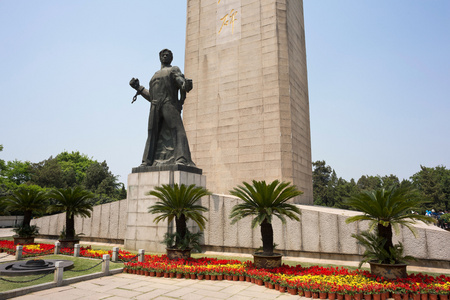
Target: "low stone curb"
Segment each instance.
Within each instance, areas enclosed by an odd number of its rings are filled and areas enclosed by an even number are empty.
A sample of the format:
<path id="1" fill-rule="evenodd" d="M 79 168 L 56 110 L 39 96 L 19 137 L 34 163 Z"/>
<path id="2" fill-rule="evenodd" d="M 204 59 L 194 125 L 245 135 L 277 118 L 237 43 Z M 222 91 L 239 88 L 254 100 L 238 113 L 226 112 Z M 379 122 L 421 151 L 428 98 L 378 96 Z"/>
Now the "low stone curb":
<path id="1" fill-rule="evenodd" d="M 0 293 L 0 300 L 8 299 L 11 298 L 25 295 L 31 293 L 53 288 L 57 287 L 57 284 L 54 282 L 48 282 L 50 283 L 45 283 L 33 286 L 26 287 L 12 290 Z M 123 267 L 118 269 L 110 270 L 109 274 L 105 275 L 103 272 L 99 272 L 66 279 L 63 280 L 63 286 L 73 284 L 79 282 L 112 275 L 118 274 L 123 272 Z"/>

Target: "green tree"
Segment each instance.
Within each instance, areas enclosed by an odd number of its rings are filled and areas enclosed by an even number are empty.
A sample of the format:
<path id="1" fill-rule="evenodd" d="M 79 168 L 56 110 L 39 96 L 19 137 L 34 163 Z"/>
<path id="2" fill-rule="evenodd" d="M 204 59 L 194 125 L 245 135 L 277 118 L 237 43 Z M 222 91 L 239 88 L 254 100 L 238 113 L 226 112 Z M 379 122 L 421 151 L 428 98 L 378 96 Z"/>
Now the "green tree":
<path id="1" fill-rule="evenodd" d="M 332 196 L 334 200 L 333 203 L 332 207 L 334 207 L 344 209 L 349 209 L 348 205 L 345 202 L 346 199 L 359 192 L 359 191 L 354 180 L 352 178 L 350 182 L 348 182 L 344 179 L 340 177 L 337 181 L 335 185 L 329 187 L 330 190 L 334 192 Z"/>
<path id="2" fill-rule="evenodd" d="M 121 186 L 118 199 L 120 200 L 122 199 L 126 199 L 127 197 L 127 193 L 125 187 L 126 186 L 122 183 L 119 183 L 120 187 Z"/>
<path id="3" fill-rule="evenodd" d="M 112 197 L 118 196 L 119 193 L 118 188 L 117 177 L 113 175 L 110 171 L 106 161 L 100 163 L 96 162 L 92 163 L 87 169 L 85 174 L 85 178 L 83 182 L 84 187 L 89 190 L 98 194 L 103 194 Z"/>
<path id="4" fill-rule="evenodd" d="M 13 187 L 15 188 L 16 185 L 8 180 L 5 174 L 6 170 L 6 163 L 4 160 L 0 159 L 0 198 L 5 196 L 9 194 L 10 189 Z M 8 214 L 7 213 L 4 207 L 3 202 L 0 202 L 0 215 L 3 215 Z M 2 152 L 4 147 L 0 143 L 0 152 Z"/>
<path id="5" fill-rule="evenodd" d="M 345 223 L 367 220 L 370 222 L 370 231 L 376 228 L 377 235 L 381 238 L 383 242 L 382 246 L 386 253 L 391 253 L 391 249 L 396 249 L 393 244 L 392 238 L 393 232 L 393 228 L 397 233 L 399 230 L 399 225 L 403 225 L 410 229 L 415 235 L 415 232 L 412 226 L 417 220 L 422 221 L 428 224 L 433 223 L 435 219 L 425 216 L 412 213 L 412 211 L 417 209 L 421 204 L 423 200 L 411 198 L 411 190 L 407 187 L 393 187 L 386 189 L 380 189 L 372 191 L 365 191 L 353 196 L 347 200 L 347 204 L 351 207 L 359 211 L 363 212 L 363 214 L 347 218 Z M 388 261 L 383 263 L 391 263 Z"/>
<path id="6" fill-rule="evenodd" d="M 48 207 L 48 211 L 52 213 L 66 211 L 65 230 L 65 238 L 68 240 L 75 240 L 75 221 L 74 223 L 75 216 L 86 217 L 90 217 L 93 210 L 93 206 L 89 199 L 93 198 L 93 194 L 79 187 L 73 188 L 58 189 L 54 190 L 49 193 L 49 197 L 55 200 L 55 203 Z"/>
<path id="7" fill-rule="evenodd" d="M 5 166 L 3 170 L 2 174 L 6 180 L 15 184 L 16 185 L 20 185 L 29 182 L 31 179 L 31 163 L 27 161 L 23 162 L 16 160 L 12 161 L 8 161 Z"/>
<path id="8" fill-rule="evenodd" d="M 325 195 L 322 199 L 323 202 L 319 205 L 330 206 L 328 207 L 333 207 L 338 200 L 339 195 L 338 194 L 337 188 L 339 183 L 340 183 L 340 178 L 338 178 L 336 173 L 334 169 L 331 174 L 330 179 L 326 187 L 325 194 Z"/>
<path id="9" fill-rule="evenodd" d="M 378 176 L 374 176 L 364 175 L 360 177 L 357 182 L 357 186 L 360 191 L 370 191 L 376 189 L 378 189 L 382 187 L 382 181 L 380 177 Z"/>
<path id="10" fill-rule="evenodd" d="M 327 206 L 332 206 L 332 200 L 329 195 L 329 183 L 331 179 L 331 175 L 334 171 L 328 164 L 327 166 L 325 161 L 317 161 L 312 163 L 313 167 L 312 178 L 313 176 L 313 190 L 314 204 L 318 205 Z"/>
<path id="11" fill-rule="evenodd" d="M 70 153 L 66 152 L 62 152 L 55 157 L 56 158 L 51 157 L 38 163 L 32 164 L 31 167 L 31 181 L 43 187 L 54 188 L 60 188 L 73 187 L 82 184 L 87 168 L 96 161 L 88 160 L 87 156 L 79 154 L 79 152 L 74 152 Z"/>
<path id="12" fill-rule="evenodd" d="M 18 186 L 25 183 L 29 183 L 31 178 L 31 163 L 27 161 L 25 162 L 20 161 L 16 160 L 6 162 L 2 160 L 0 162 L 0 195 L 3 196 L 8 194 L 12 191 L 18 188 Z"/>
<path id="13" fill-rule="evenodd" d="M 241 199 L 244 202 L 238 204 L 233 207 L 229 217 L 232 219 L 232 224 L 245 217 L 250 216 L 254 216 L 252 223 L 252 228 L 260 226 L 263 245 L 263 255 L 273 255 L 274 246 L 273 239 L 273 233 L 272 220 L 273 216 L 278 217 L 284 224 L 286 221 L 285 217 L 299 221 L 300 209 L 295 205 L 288 203 L 287 201 L 302 194 L 295 186 L 285 182 L 280 182 L 276 180 L 269 184 L 264 181 L 257 181 L 253 180 L 251 185 L 243 181 L 243 186 L 239 186 L 230 191 L 231 194 Z"/>
<path id="14" fill-rule="evenodd" d="M 45 192 L 38 186 L 22 186 L 16 190 L 10 195 L 3 197 L 3 200 L 7 210 L 10 212 L 21 212 L 24 216 L 22 226 L 26 226 L 29 227 L 33 214 L 37 213 L 41 213 L 45 211 L 47 204 L 47 197 Z"/>
<path id="15" fill-rule="evenodd" d="M 312 163 L 314 167 L 313 172 L 313 186 L 314 204 L 317 205 L 347 209 L 348 207 L 344 202 L 345 199 L 359 191 L 353 179 L 349 182 L 342 178 L 337 176 L 336 172 L 324 161 L 317 161 Z"/>
<path id="16" fill-rule="evenodd" d="M 3 175 L 3 170 L 5 169 L 6 165 L 5 161 L 1 159 L 0 160 L 0 181 Z M 0 144 L 0 152 L 2 152 L 4 147 L 2 146 L 4 145 Z"/>
<path id="17" fill-rule="evenodd" d="M 392 174 L 388 175 L 382 176 L 379 175 L 375 176 L 363 175 L 357 182 L 358 189 L 361 191 L 370 191 L 376 189 L 384 188 L 388 188 L 394 186 L 399 186 L 400 182 L 397 176 Z"/>
<path id="18" fill-rule="evenodd" d="M 160 200 L 148 208 L 148 212 L 154 214 L 160 214 L 154 218 L 154 223 L 159 223 L 159 222 L 167 219 L 169 223 L 175 220 L 176 230 L 177 236 L 175 242 L 175 248 L 179 248 L 186 236 L 187 230 L 187 221 L 190 219 L 194 221 L 203 232 L 207 219 L 207 218 L 201 214 L 209 210 L 196 202 L 202 197 L 212 194 L 206 189 L 194 184 L 187 186 L 183 184 L 179 185 L 175 183 L 173 186 L 169 185 L 163 185 L 152 190 L 148 194 L 159 199 Z"/>
<path id="19" fill-rule="evenodd" d="M 381 182 L 381 186 L 386 189 L 387 188 L 394 186 L 399 186 L 400 184 L 400 182 L 397 176 L 392 174 L 388 175 L 390 176 L 385 175 L 387 176 L 380 177 Z"/>
<path id="20" fill-rule="evenodd" d="M 443 166 L 438 166 L 434 168 L 429 168 L 424 166 L 420 166 L 421 170 L 412 176 L 411 177 L 414 186 L 419 190 L 420 194 L 428 203 L 426 207 L 429 209 L 433 208 L 436 210 L 446 210 L 450 209 L 450 170 Z"/>
<path id="21" fill-rule="evenodd" d="M 126 198 L 126 191 L 117 181 L 117 177 L 110 172 L 106 161 L 99 163 L 99 162 L 88 158 L 88 156 L 77 152 L 68 152 L 66 151 L 59 154 L 54 158 L 52 157 L 38 163 L 31 164 L 31 182 L 46 188 L 66 188 L 80 186 L 95 194 L 90 201 L 94 204 L 102 204 Z"/>
<path id="22" fill-rule="evenodd" d="M 126 198 L 126 191 L 124 185 L 118 182 L 117 177 L 110 172 L 106 161 L 100 163 L 79 152 L 70 152 L 64 151 L 56 156 L 55 158 L 51 157 L 38 163 L 16 161 L 18 160 L 6 162 L 0 160 L 0 197 L 7 195 L 18 188 L 18 186 L 25 183 L 38 185 L 44 188 L 64 188 L 81 186 L 96 194 L 90 201 L 94 204 L 102 204 Z"/>
<path id="23" fill-rule="evenodd" d="M 98 162 L 89 158 L 86 154 L 82 154 L 78 151 L 74 152 L 74 151 L 70 152 L 64 151 L 59 154 L 55 157 L 63 172 L 63 173 L 67 174 L 71 178 L 75 177 L 73 185 L 68 185 L 71 186 L 80 185 L 84 181 L 87 170 L 91 165 Z"/>
<path id="24" fill-rule="evenodd" d="M 56 158 L 51 157 L 48 159 L 40 162 L 31 164 L 31 182 L 42 187 L 51 188 L 63 188 L 67 187 L 64 174 Z"/>

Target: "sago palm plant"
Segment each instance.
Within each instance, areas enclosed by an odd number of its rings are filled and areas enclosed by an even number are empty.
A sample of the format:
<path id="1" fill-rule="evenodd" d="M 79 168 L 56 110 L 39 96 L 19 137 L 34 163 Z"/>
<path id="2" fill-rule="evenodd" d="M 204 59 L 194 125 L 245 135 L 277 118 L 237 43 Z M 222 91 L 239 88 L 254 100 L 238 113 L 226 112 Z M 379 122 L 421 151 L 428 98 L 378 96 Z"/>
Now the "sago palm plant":
<path id="1" fill-rule="evenodd" d="M 399 225 L 403 225 L 410 229 L 413 234 L 416 235 L 414 228 L 411 226 L 417 221 L 421 221 L 427 224 L 435 222 L 433 218 L 422 215 L 414 214 L 412 210 L 416 210 L 424 202 L 419 199 L 411 197 L 411 189 L 404 187 L 393 187 L 386 189 L 381 189 L 373 191 L 366 191 L 351 197 L 345 203 L 356 210 L 363 212 L 363 214 L 350 217 L 346 219 L 346 223 L 365 220 L 369 221 L 369 232 L 374 230 L 383 242 L 380 244 L 385 253 L 390 253 L 396 249 L 393 244 L 393 230 L 399 233 Z M 391 263 L 392 259 L 387 261 L 385 258 L 383 263 Z"/>
<path id="2" fill-rule="evenodd" d="M 197 203 L 201 198 L 211 194 L 206 188 L 198 186 L 194 184 L 187 186 L 184 184 L 174 184 L 173 186 L 169 185 L 162 185 L 149 192 L 148 194 L 159 199 L 156 203 L 148 208 L 148 212 L 154 214 L 159 214 L 154 220 L 155 224 L 167 219 L 169 223 L 175 220 L 176 229 L 175 242 L 174 248 L 180 249 L 182 245 L 185 248 L 185 242 L 187 231 L 187 221 L 190 219 L 194 221 L 199 227 L 202 232 L 206 224 L 207 218 L 201 214 L 209 210 L 207 208 Z"/>
<path id="3" fill-rule="evenodd" d="M 230 191 L 232 195 L 239 198 L 244 202 L 238 204 L 233 207 L 229 217 L 232 219 L 232 224 L 245 217 L 250 216 L 254 216 L 252 223 L 252 228 L 260 226 L 263 245 L 263 255 L 273 255 L 274 248 L 272 220 L 274 216 L 278 217 L 284 225 L 286 221 L 286 217 L 299 221 L 300 209 L 295 205 L 287 202 L 291 199 L 302 194 L 295 186 L 289 183 L 276 180 L 268 184 L 264 181 L 259 181 L 253 180 L 251 184 L 243 181 L 243 186 L 239 186 Z"/>
<path id="4" fill-rule="evenodd" d="M 365 249 L 363 254 L 363 258 L 359 264 L 359 269 L 365 263 L 374 262 L 378 263 L 391 264 L 403 264 L 411 260 L 415 260 L 415 258 L 411 256 L 403 256 L 404 248 L 402 243 L 396 244 L 387 251 L 384 247 L 386 240 L 378 235 L 376 232 L 363 231 L 359 234 L 351 234 L 357 240 L 358 244 L 362 245 Z"/>
<path id="5" fill-rule="evenodd" d="M 89 200 L 93 198 L 93 194 L 79 187 L 74 188 L 58 189 L 54 190 L 49 193 L 49 197 L 55 200 L 57 202 L 49 206 L 48 211 L 51 212 L 59 212 L 64 211 L 66 212 L 65 229 L 65 239 L 70 240 L 75 240 L 75 221 L 74 223 L 75 216 L 86 217 L 90 217 L 93 210 L 93 204 Z"/>
<path id="6" fill-rule="evenodd" d="M 46 208 L 47 204 L 47 197 L 46 193 L 36 186 L 30 186 L 28 187 L 21 187 L 10 195 L 3 197 L 4 204 L 7 211 L 13 211 L 22 212 L 24 215 L 22 226 L 29 227 L 32 216 L 34 212 L 44 212 Z"/>

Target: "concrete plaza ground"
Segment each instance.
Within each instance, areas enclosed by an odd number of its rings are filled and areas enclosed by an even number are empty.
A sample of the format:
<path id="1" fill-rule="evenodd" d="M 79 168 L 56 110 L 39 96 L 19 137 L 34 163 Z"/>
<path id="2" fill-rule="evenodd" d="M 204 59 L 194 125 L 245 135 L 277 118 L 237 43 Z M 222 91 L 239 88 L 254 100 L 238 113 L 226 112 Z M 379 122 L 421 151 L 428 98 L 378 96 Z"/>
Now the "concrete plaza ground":
<path id="1" fill-rule="evenodd" d="M 191 299 L 195 300 L 204 299 L 273 299 L 284 299 L 289 300 L 300 299 L 303 297 L 291 295 L 246 282 L 239 282 L 225 280 L 221 281 L 178 279 L 151 277 L 121 273 L 121 274 L 99 278 L 61 287 L 41 291 L 18 297 L 11 299 L 30 300 L 40 299 L 57 300 L 88 299 L 106 299 L 110 300 L 129 299 Z"/>

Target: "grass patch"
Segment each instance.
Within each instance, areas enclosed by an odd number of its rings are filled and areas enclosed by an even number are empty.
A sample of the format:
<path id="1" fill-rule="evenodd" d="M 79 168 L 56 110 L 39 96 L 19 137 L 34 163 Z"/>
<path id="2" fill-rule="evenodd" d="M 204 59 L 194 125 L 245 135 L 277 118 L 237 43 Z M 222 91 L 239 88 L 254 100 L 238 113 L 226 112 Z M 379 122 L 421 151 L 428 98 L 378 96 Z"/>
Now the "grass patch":
<path id="1" fill-rule="evenodd" d="M 71 270 L 84 270 L 89 268 L 99 263 L 101 261 L 98 259 L 93 259 L 61 255 L 50 255 L 41 258 L 46 259 L 54 259 L 69 260 L 74 261 L 74 268 Z M 0 286 L 0 292 L 36 285 L 44 283 L 53 282 L 54 277 L 54 273 L 50 273 L 50 274 L 38 280 L 26 283 L 14 283 L 6 282 L 2 280 Z M 90 274 L 94 273 L 101 272 L 102 267 L 101 264 L 90 270 L 78 272 L 64 271 L 63 276 L 64 279 Z M 1 275 L 1 277 L 9 280 L 18 281 L 25 281 L 34 279 L 38 278 L 43 275 L 16 276 L 9 276 Z M 110 270 L 121 268 L 123 267 L 123 263 L 116 263 L 110 262 Z"/>
<path id="2" fill-rule="evenodd" d="M 91 244 L 87 244 L 83 243 L 82 245 L 81 243 L 81 247 L 85 247 L 89 246 L 94 250 L 102 250 L 109 251 L 113 249 L 113 246 L 99 245 Z M 137 254 L 139 252 L 135 250 L 127 250 L 119 247 L 120 250 L 123 250 L 128 251 L 133 254 Z M 151 254 L 149 253 L 145 252 L 147 253 L 145 254 Z"/>

